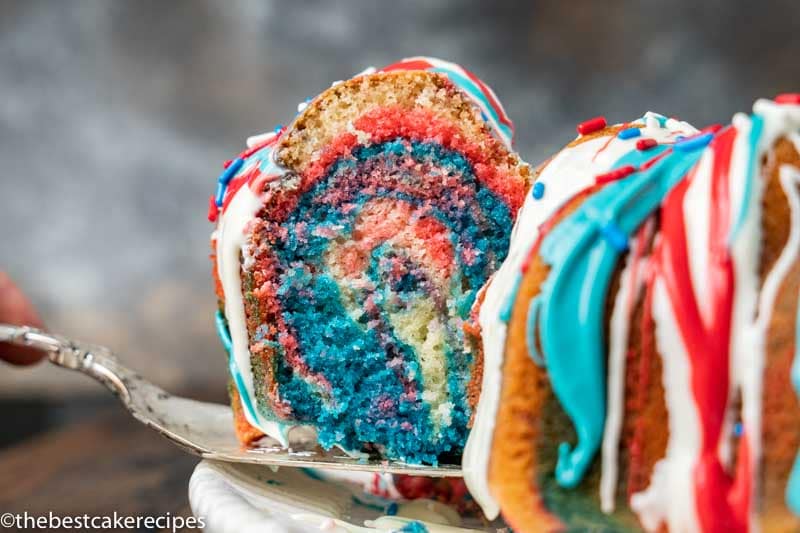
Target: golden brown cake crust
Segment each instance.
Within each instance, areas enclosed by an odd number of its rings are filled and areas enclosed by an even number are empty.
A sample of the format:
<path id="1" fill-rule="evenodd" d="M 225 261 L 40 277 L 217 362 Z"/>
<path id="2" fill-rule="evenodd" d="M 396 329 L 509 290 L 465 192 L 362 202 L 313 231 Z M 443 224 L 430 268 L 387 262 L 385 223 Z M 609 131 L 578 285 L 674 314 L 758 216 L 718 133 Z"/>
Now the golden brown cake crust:
<path id="1" fill-rule="evenodd" d="M 472 352 L 475 357 L 470 380 L 467 386 L 467 397 L 468 403 L 472 411 L 468 425 L 471 428 L 473 424 L 482 386 L 484 365 L 483 348 L 481 340 L 481 330 L 477 315 L 485 297 L 485 290 L 481 290 L 479 293 L 473 306 L 472 315 L 469 321 L 465 322 L 463 327 L 466 341 L 472 348 Z"/>
<path id="2" fill-rule="evenodd" d="M 786 485 L 800 445 L 800 403 L 790 380 L 791 370 L 795 351 L 798 298 L 800 287 L 800 261 L 796 261 L 779 288 L 768 331 L 763 389 L 763 429 L 762 436 L 763 450 L 761 474 L 761 525 L 764 532 L 800 531 L 800 520 L 790 512 L 785 503 Z M 762 221 L 764 230 L 761 270 L 762 281 L 776 261 L 787 241 L 792 220 L 787 199 L 780 184 L 779 173 L 782 166 L 791 165 L 800 170 L 800 157 L 793 143 L 784 138 L 778 141 L 764 163 L 763 175 L 767 182 L 763 203 Z"/>

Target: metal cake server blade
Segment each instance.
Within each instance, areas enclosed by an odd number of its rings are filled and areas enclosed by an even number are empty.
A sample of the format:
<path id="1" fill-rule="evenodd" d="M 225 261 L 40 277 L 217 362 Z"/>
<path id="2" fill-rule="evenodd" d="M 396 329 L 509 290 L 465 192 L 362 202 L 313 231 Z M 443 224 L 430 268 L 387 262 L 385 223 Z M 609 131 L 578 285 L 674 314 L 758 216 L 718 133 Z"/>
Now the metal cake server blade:
<path id="1" fill-rule="evenodd" d="M 135 419 L 151 428 L 192 454 L 219 461 L 257 464 L 276 467 L 303 467 L 392 473 L 438 477 L 457 477 L 462 475 L 459 465 L 424 466 L 380 459 L 363 459 L 349 456 L 335 449 L 326 451 L 305 439 L 295 441 L 289 433 L 290 449 L 283 449 L 278 444 L 246 448 L 239 443 L 235 435 L 231 408 L 226 405 L 198 401 L 172 395 L 121 364 L 110 350 L 105 347 L 76 341 L 29 327 L 0 324 L 0 341 L 37 348 L 46 352 L 51 362 L 59 366 L 81 372 L 100 382 L 120 399 L 123 405 Z"/>

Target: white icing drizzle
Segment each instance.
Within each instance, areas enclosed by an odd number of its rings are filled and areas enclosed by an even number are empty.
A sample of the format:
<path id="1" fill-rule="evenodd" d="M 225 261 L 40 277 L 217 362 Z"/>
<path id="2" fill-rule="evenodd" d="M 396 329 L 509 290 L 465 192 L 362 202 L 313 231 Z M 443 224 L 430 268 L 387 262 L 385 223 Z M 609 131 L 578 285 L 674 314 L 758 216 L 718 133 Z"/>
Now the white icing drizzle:
<path id="1" fill-rule="evenodd" d="M 608 406 L 601 451 L 601 471 L 600 490 L 601 510 L 607 514 L 614 511 L 616 490 L 618 479 L 618 464 L 619 442 L 624 414 L 625 400 L 624 396 L 625 388 L 626 357 L 628 345 L 630 321 L 636 297 L 644 283 L 643 270 L 646 258 L 636 255 L 643 244 L 638 239 L 647 240 L 653 224 L 650 220 L 646 234 L 632 239 L 630 245 L 631 252 L 627 257 L 625 266 L 620 275 L 620 288 L 616 295 L 610 320 L 609 335 L 609 346 L 608 387 L 607 392 Z"/>
<path id="2" fill-rule="evenodd" d="M 255 217 L 262 204 L 261 200 L 246 183 L 237 190 L 226 209 L 220 213 L 216 234 L 216 249 L 217 271 L 223 289 L 225 313 L 231 338 L 231 355 L 240 376 L 242 388 L 237 381 L 237 388 L 241 398 L 243 411 L 249 423 L 280 443 L 283 447 L 288 447 L 287 433 L 291 426 L 266 419 L 257 409 L 245 311 L 241 281 L 241 256 L 247 257 L 246 246 L 249 236 L 248 225 Z M 239 175 L 247 169 L 242 168 Z"/>
<path id="3" fill-rule="evenodd" d="M 512 233 L 508 257 L 486 287 L 486 295 L 479 313 L 484 355 L 482 389 L 473 424 L 462 459 L 462 467 L 465 481 L 471 494 L 489 519 L 494 519 L 499 513 L 499 508 L 488 487 L 487 471 L 502 381 L 502 366 L 506 335 L 506 325 L 499 317 L 509 297 L 514 293 L 521 266 L 538 237 L 540 226 L 560 207 L 580 191 L 593 184 L 596 175 L 605 173 L 625 154 L 635 149 L 637 140 L 642 137 L 652 138 L 661 143 L 674 142 L 677 135 L 688 135 L 698 131 L 689 124 L 672 119 L 666 120 L 664 128 L 660 126 L 663 116 L 648 112 L 643 119 L 646 125 L 641 128 L 641 137 L 629 139 L 601 136 L 564 149 L 551 160 L 538 176 L 537 181 L 545 186 L 543 198 L 536 200 L 528 193 Z"/>
<path id="4" fill-rule="evenodd" d="M 695 293 L 701 293 L 708 284 L 709 276 L 708 262 L 710 254 L 709 245 L 710 233 L 709 199 L 711 194 L 713 157 L 710 151 L 706 151 L 697 163 L 695 175 L 691 185 L 686 192 L 682 208 L 684 220 L 687 228 L 692 228 L 686 234 L 687 253 L 689 258 L 689 273 L 692 287 Z M 709 320 L 711 311 L 709 299 L 700 297 L 697 301 L 700 313 L 704 320 Z"/>
<path id="5" fill-rule="evenodd" d="M 655 323 L 656 342 L 659 354 L 662 354 L 663 382 L 668 412 L 669 433 L 666 456 L 655 464 L 650 486 L 646 490 L 633 495 L 630 504 L 645 529 L 650 532 L 657 531 L 662 522 L 666 522 L 670 531 L 682 532 L 697 531 L 698 523 L 694 501 L 693 468 L 701 446 L 700 436 L 701 432 L 699 417 L 691 391 L 690 372 L 690 362 L 677 324 L 666 288 L 661 279 L 657 279 L 654 286 L 652 312 Z"/>

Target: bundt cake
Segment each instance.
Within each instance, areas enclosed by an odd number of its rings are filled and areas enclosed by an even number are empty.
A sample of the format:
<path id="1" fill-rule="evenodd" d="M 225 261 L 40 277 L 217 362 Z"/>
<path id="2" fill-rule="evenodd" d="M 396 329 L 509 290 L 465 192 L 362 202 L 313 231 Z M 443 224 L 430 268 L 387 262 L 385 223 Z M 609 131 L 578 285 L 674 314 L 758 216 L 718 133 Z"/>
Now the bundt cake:
<path id="1" fill-rule="evenodd" d="M 579 125 L 579 137 L 538 169 L 515 226 L 507 259 L 488 285 L 478 314 L 484 355 L 482 394 L 463 462 L 468 488 L 491 519 L 500 512 L 513 531 L 654 531 L 689 532 L 800 531 L 800 467 L 792 473 L 800 440 L 800 357 L 798 353 L 798 290 L 800 286 L 800 95 L 784 95 L 755 103 L 753 115 L 738 114 L 728 126 L 713 126 L 697 131 L 686 123 L 651 113 L 631 123 L 608 126 L 602 116 Z"/>
<path id="2" fill-rule="evenodd" d="M 407 462 L 436 464 L 442 456 L 459 457 L 480 384 L 481 354 L 468 334 L 470 311 L 482 286 L 506 257 L 511 228 L 530 183 L 530 168 L 511 150 L 512 125 L 493 92 L 474 75 L 453 63 L 427 58 L 413 58 L 339 82 L 303 105 L 289 127 L 249 139 L 247 150 L 226 164 L 209 207 L 209 219 L 218 224 L 211 238 L 218 300 L 217 328 L 230 355 L 231 391 L 239 438 L 245 445 L 267 435 L 286 445 L 286 431 L 295 426 L 312 426 L 322 447 L 337 446 L 349 452 L 370 452 Z"/>

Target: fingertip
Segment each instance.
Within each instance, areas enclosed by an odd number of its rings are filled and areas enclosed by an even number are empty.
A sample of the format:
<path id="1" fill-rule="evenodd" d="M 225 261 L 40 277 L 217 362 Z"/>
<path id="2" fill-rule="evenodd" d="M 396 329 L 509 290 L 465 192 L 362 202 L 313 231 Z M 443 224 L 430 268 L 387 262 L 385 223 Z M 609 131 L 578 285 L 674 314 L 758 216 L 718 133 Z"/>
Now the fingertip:
<path id="1" fill-rule="evenodd" d="M 23 346 L 11 345 L 7 343 L 0 343 L 0 358 L 9 363 L 22 366 L 32 365 L 42 360 L 46 354 L 39 350 Z"/>
<path id="2" fill-rule="evenodd" d="M 5 272 L 0 271 L 0 321 L 16 325 L 24 325 L 36 328 L 43 329 L 43 323 L 31 302 L 25 295 L 13 282 Z M 38 362 L 46 356 L 44 352 L 29 347 L 14 345 L 7 343 L 0 343 L 0 359 L 19 365 L 30 365 Z"/>

